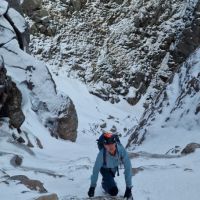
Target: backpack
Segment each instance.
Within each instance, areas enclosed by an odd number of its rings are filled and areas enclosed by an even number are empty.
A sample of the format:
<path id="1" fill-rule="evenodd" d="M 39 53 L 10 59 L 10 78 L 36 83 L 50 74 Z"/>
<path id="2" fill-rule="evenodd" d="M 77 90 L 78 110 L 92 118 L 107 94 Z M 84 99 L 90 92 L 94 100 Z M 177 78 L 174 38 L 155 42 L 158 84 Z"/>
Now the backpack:
<path id="1" fill-rule="evenodd" d="M 99 138 L 98 140 L 97 138 L 97 144 L 99 151 L 104 148 L 104 132 Z M 113 134 L 115 138 L 115 140 L 117 144 L 121 144 L 119 137 L 117 134 Z"/>

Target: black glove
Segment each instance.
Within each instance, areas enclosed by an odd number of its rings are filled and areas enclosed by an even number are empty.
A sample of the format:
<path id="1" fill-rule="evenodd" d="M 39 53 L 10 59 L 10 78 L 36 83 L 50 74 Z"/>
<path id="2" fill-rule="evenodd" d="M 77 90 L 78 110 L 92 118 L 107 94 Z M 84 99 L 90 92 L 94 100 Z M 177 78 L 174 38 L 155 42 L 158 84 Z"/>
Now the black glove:
<path id="1" fill-rule="evenodd" d="M 132 195 L 131 188 L 127 187 L 126 188 L 126 192 L 125 190 L 124 198 L 128 198 L 127 199 L 131 197 L 132 197 Z"/>
<path id="2" fill-rule="evenodd" d="M 95 196 L 94 195 L 95 189 L 95 187 L 90 187 L 88 192 L 88 196 L 91 197 Z"/>

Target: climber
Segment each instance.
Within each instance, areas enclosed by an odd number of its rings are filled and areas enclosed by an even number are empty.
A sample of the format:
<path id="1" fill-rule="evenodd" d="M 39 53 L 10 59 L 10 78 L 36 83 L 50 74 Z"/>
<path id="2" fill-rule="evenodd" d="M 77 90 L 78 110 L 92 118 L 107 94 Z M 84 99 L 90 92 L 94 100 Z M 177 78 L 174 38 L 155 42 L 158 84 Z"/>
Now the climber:
<path id="1" fill-rule="evenodd" d="M 91 178 L 91 182 L 88 194 L 89 197 L 93 197 L 94 195 L 99 172 L 101 173 L 102 177 L 102 187 L 106 193 L 110 194 L 112 196 L 116 196 L 118 193 L 118 188 L 114 179 L 116 172 L 119 177 L 119 169 L 118 167 L 122 164 L 123 164 L 125 169 L 124 173 L 126 185 L 126 190 L 124 195 L 124 199 L 125 198 L 129 199 L 132 198 L 132 194 L 131 190 L 132 186 L 132 168 L 130 160 L 127 152 L 120 142 L 118 136 L 114 134 L 106 132 L 101 135 L 98 141 L 99 152 L 96 159 L 93 169 L 93 172 Z"/>

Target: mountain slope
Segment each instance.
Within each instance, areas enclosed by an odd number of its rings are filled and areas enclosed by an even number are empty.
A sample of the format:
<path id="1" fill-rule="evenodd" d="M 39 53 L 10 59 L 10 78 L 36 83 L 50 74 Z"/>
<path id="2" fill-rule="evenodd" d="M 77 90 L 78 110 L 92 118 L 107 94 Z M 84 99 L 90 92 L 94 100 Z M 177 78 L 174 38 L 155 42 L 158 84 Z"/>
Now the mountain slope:
<path id="1" fill-rule="evenodd" d="M 186 59 L 188 55 L 186 46 L 181 45 L 182 38 L 190 32 L 190 27 L 194 20 L 198 18 L 198 9 L 199 5 L 198 1 L 169 1 L 157 0 L 139 1 L 135 0 L 129 1 L 63 1 L 58 0 L 53 2 L 43 1 L 40 9 L 33 15 L 29 17 L 31 28 L 31 52 L 39 58 L 49 63 L 54 73 L 68 72 L 68 76 L 78 78 L 88 85 L 91 93 L 111 102 L 118 102 L 124 97 L 131 105 L 135 105 L 146 92 L 148 92 L 147 99 L 150 99 L 154 92 L 158 93 L 168 79 L 176 70 L 178 65 Z M 80 9 L 73 5 L 79 3 Z M 195 46 L 195 41 L 192 46 Z M 196 26 L 198 30 L 198 24 Z"/>
<path id="2" fill-rule="evenodd" d="M 200 86 L 200 75 L 199 62 L 200 64 L 199 56 L 200 52 L 198 48 L 188 59 L 185 63 L 181 65 L 179 69 L 175 74 L 170 81 L 153 102 L 149 109 L 147 109 L 142 117 L 138 126 L 134 131 L 130 139 L 129 146 L 131 143 L 140 144 L 144 141 L 146 136 L 151 133 L 151 128 L 155 127 L 160 128 L 170 129 L 170 127 L 176 128 L 178 133 L 180 128 L 187 132 L 191 132 L 194 138 L 199 136 L 194 134 L 200 128 L 199 113 L 200 109 L 199 108 L 200 92 L 199 94 Z"/>
<path id="3" fill-rule="evenodd" d="M 21 108 L 25 116 L 25 120 L 18 130 L 11 127 L 8 117 L 0 117 L 0 183 L 2 199 L 17 200 L 25 199 L 32 200 L 44 195 L 56 193 L 60 200 L 81 200 L 87 199 L 87 193 L 90 183 L 90 177 L 98 150 L 96 140 L 104 130 L 121 134 L 120 140 L 125 146 L 129 137 L 129 154 L 133 168 L 133 195 L 135 200 L 195 200 L 199 200 L 200 168 L 199 149 L 200 145 L 199 126 L 199 78 L 199 61 L 200 49 L 191 54 L 199 45 L 199 1 L 118 1 L 46 1 L 24 0 L 22 5 L 25 12 L 32 15 L 26 18 L 30 24 L 32 33 L 30 50 L 38 58 L 47 63 L 45 64 L 22 51 L 25 43 L 17 37 L 13 26 L 5 16 L 8 10 L 10 18 L 16 26 L 19 33 L 25 31 L 25 22 L 23 17 L 13 9 L 10 9 L 5 1 L 1 1 L 0 10 L 0 48 L 0 54 L 5 62 L 5 67 L 22 94 L 22 103 Z M 71 116 L 65 109 L 71 98 L 76 110 L 72 119 L 77 129 L 76 142 L 67 141 L 60 138 L 56 139 L 51 136 L 52 121 L 63 116 L 63 110 Z M 125 189 L 123 167 L 116 179 L 119 190 L 119 200 L 122 199 Z M 94 199 L 101 200 L 105 199 L 110 200 L 101 190 L 101 177 L 99 177 Z M 17 4 L 21 13 L 21 5 Z M 134 107 L 129 104 L 138 103 Z M 81 80 L 72 79 L 73 76 Z M 78 129 L 77 122 L 76 112 L 78 117 Z M 64 125 L 71 124 L 65 121 Z"/>

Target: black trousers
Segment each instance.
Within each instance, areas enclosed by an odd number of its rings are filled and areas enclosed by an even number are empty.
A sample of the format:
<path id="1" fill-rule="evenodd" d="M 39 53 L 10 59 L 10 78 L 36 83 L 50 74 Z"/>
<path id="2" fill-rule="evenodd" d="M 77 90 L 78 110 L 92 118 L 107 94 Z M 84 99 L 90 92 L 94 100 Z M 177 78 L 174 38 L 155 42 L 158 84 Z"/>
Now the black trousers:
<path id="1" fill-rule="evenodd" d="M 114 179 L 116 171 L 114 170 L 109 169 L 111 168 L 103 168 L 103 166 L 100 170 L 100 172 L 102 176 L 102 186 L 105 191 L 106 192 L 112 196 L 116 196 L 118 192 L 118 189 L 116 183 Z"/>

